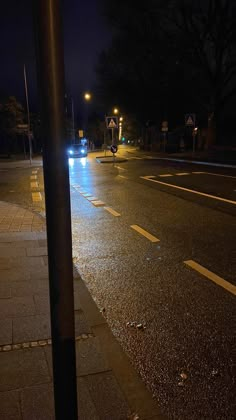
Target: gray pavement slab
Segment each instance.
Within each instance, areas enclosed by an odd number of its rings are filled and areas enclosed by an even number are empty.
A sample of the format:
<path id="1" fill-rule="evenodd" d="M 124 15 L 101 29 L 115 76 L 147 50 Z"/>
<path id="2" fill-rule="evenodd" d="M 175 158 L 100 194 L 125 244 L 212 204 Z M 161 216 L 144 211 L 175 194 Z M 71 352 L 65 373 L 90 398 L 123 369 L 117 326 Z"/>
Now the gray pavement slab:
<path id="1" fill-rule="evenodd" d="M 93 332 L 88 324 L 83 311 L 81 310 L 76 310 L 74 314 L 75 314 L 75 336 L 77 337 L 82 335 L 83 334 L 88 334 Z"/>
<path id="2" fill-rule="evenodd" d="M 85 378 L 80 377 L 82 378 L 77 378 L 77 390 L 78 412 L 78 418 L 82 420 L 100 420 L 101 418 L 98 414 L 91 395 L 89 390 L 87 386 Z"/>
<path id="3" fill-rule="evenodd" d="M 24 269 L 34 269 L 36 268 L 41 269 L 41 267 L 45 265 L 44 261 L 42 256 L 36 257 L 32 257 L 27 256 L 23 257 L 17 257 L 13 258 L 13 257 L 9 259 L 10 265 L 10 267 L 21 267 Z"/>
<path id="4" fill-rule="evenodd" d="M 0 268 L 0 282 L 1 282 L 22 281 L 31 279 L 30 278 L 30 274 L 28 271 L 14 268 L 10 269 L 10 266 L 9 269 L 5 269 L 1 270 Z"/>
<path id="5" fill-rule="evenodd" d="M 100 418 L 104 420 L 112 420 L 110 419 L 122 420 L 127 419 L 128 415 L 131 414 L 129 407 L 121 390 L 112 372 L 104 372 L 96 375 L 90 375 L 85 377 L 85 381 L 93 400 L 95 406 Z"/>
<path id="6" fill-rule="evenodd" d="M 12 317 L 17 317 L 21 316 L 34 315 L 35 313 L 35 304 L 33 299 L 34 298 L 29 296 L 27 297 L 13 297 L 9 299 L 1 299 L 0 306 L 0 319 Z"/>
<path id="7" fill-rule="evenodd" d="M 0 253 L 1 257 L 11 257 L 26 256 L 26 250 L 24 248 L 18 247 L 14 247 L 14 244 L 11 245 L 13 246 L 5 247 L 0 247 Z"/>
<path id="8" fill-rule="evenodd" d="M 48 314 L 50 313 L 50 309 L 49 296 L 41 295 L 39 295 L 35 294 L 34 296 L 35 308 L 36 314 Z"/>
<path id="9" fill-rule="evenodd" d="M 33 247 L 31 248 L 27 248 L 26 251 L 26 255 L 31 257 L 36 256 L 43 256 L 47 255 L 47 247 Z"/>
<path id="10" fill-rule="evenodd" d="M 21 343 L 29 341 L 34 341 L 42 339 L 47 339 L 51 336 L 50 325 L 50 320 L 48 315 L 36 315 L 30 316 L 20 317 L 13 319 L 13 343 Z"/>
<path id="11" fill-rule="evenodd" d="M 55 418 L 54 411 L 54 404 L 53 387 L 51 383 L 47 383 L 49 384 L 44 384 L 38 385 L 28 388 L 22 389 L 20 392 L 20 396 L 22 408 L 22 414 L 23 420 L 52 420 Z"/>
<path id="12" fill-rule="evenodd" d="M 12 297 L 11 296 L 11 284 L 7 283 L 7 284 L 4 282 L 0 282 L 0 300 L 4 298 L 4 299 Z"/>
<path id="13" fill-rule="evenodd" d="M 31 279 L 27 281 L 13 281 L 8 285 L 11 289 L 11 296 L 14 297 L 18 296 L 19 297 L 28 296 L 32 296 L 35 294 L 45 295 L 48 296 L 49 294 L 49 287 L 48 280 L 42 279 Z M 1 288 L 1 282 L 0 284 L 0 290 Z"/>
<path id="14" fill-rule="evenodd" d="M 0 392 L 4 391 L 17 389 L 42 383 L 48 383 L 50 380 L 49 371 L 46 359 L 45 354 L 42 348 L 31 348 L 21 350 L 5 352 L 0 352 Z"/>
<path id="15" fill-rule="evenodd" d="M 17 389 L 16 391 L 12 391 L 0 392 L 0 419 L 3 420 L 22 420 L 20 405 L 20 397 L 19 392 Z"/>
<path id="16" fill-rule="evenodd" d="M 12 342 L 12 319 L 8 318 L 4 318 L 6 319 L 0 319 L 0 345 L 11 344 Z"/>

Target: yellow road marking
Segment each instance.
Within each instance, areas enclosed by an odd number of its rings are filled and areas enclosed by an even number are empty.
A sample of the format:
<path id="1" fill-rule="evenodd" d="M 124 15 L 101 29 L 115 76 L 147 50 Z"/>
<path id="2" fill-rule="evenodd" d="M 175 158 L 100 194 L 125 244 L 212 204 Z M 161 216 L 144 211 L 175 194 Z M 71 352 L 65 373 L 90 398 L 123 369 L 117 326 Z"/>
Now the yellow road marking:
<path id="1" fill-rule="evenodd" d="M 206 277 L 212 281 L 216 284 L 222 287 L 234 295 L 236 295 L 236 286 L 235 286 L 222 278 L 219 276 L 210 271 L 199 264 L 192 260 L 187 260 L 189 261 L 184 261 L 184 263 L 201 274 Z"/>
<path id="2" fill-rule="evenodd" d="M 39 186 L 38 182 L 36 181 L 34 181 L 30 183 L 32 189 L 33 188 L 38 188 Z"/>
<path id="3" fill-rule="evenodd" d="M 105 203 L 100 200 L 95 200 L 91 201 L 94 206 L 97 207 L 101 207 L 105 205 Z"/>
<path id="4" fill-rule="evenodd" d="M 104 207 L 105 211 L 106 210 L 113 215 L 113 216 L 118 217 L 121 215 L 113 209 L 109 207 Z"/>
<path id="5" fill-rule="evenodd" d="M 32 180 L 36 180 L 37 179 L 37 175 L 31 175 L 30 178 Z"/>
<path id="6" fill-rule="evenodd" d="M 189 175 L 189 173 L 177 173 L 174 175 L 181 176 Z"/>
<path id="7" fill-rule="evenodd" d="M 42 201 L 42 196 L 40 192 L 33 192 L 32 195 L 32 200 L 33 202 L 37 202 Z"/>
<path id="8" fill-rule="evenodd" d="M 155 242 L 159 242 L 160 240 L 143 229 L 137 225 L 131 225 L 130 227 L 135 230 L 139 233 L 144 236 L 152 242 L 154 243 Z"/>
<path id="9" fill-rule="evenodd" d="M 236 205 L 236 201 L 230 200 L 223 198 L 200 192 L 195 190 L 193 190 L 175 185 L 159 181 L 146 177 L 141 177 L 139 178 L 145 179 L 149 181 L 157 183 L 173 188 L 181 190 L 195 194 L 203 196 L 217 200 L 229 203 L 235 205 Z"/>
<path id="10" fill-rule="evenodd" d="M 33 174 L 37 174 L 37 170 L 33 170 L 32 173 Z"/>

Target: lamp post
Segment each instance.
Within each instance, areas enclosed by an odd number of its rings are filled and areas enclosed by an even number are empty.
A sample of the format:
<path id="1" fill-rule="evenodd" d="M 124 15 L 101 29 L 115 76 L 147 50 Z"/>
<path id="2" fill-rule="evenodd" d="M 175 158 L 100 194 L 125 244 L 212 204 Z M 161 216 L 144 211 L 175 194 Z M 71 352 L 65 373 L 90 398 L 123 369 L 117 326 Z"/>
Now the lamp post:
<path id="1" fill-rule="evenodd" d="M 85 131 L 86 131 L 88 123 L 88 104 L 91 100 L 92 96 L 90 92 L 85 92 L 83 96 L 86 104 L 85 111 L 85 117 L 84 128 L 83 126 L 84 130 Z"/>

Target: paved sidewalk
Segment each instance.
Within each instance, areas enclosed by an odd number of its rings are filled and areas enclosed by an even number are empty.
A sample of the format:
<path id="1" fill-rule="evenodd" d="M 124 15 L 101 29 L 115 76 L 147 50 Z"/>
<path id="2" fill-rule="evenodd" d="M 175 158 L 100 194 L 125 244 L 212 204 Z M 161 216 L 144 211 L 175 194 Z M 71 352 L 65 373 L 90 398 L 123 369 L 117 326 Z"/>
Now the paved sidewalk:
<path id="1" fill-rule="evenodd" d="M 49 297 L 46 236 L 44 220 L 38 215 L 22 208 L 8 203 L 0 202 L 0 420 L 50 420 L 54 418 L 50 326 L 49 313 Z M 76 341 L 78 397 L 78 408 L 79 418 L 84 420 L 163 419 L 156 404 L 131 365 L 127 357 L 111 333 L 104 318 L 96 306 L 79 274 L 74 270 L 75 329 Z"/>

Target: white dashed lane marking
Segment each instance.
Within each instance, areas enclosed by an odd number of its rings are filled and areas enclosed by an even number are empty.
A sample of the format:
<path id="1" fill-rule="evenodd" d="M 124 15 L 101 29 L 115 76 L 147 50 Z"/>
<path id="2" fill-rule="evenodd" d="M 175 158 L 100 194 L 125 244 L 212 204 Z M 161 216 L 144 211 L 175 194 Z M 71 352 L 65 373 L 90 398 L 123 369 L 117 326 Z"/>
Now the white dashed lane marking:
<path id="1" fill-rule="evenodd" d="M 209 270 L 192 260 L 187 260 L 189 261 L 184 261 L 185 264 L 190 267 L 194 270 L 198 272 L 216 284 L 222 287 L 226 290 L 234 295 L 236 295 L 236 286 L 235 286 Z"/>
<path id="2" fill-rule="evenodd" d="M 113 215 L 113 216 L 118 217 L 120 216 L 120 214 L 110 207 L 104 207 L 104 209 Z"/>
<path id="3" fill-rule="evenodd" d="M 130 227 L 148 239 L 152 242 L 155 243 L 155 242 L 159 242 L 160 240 L 148 232 L 137 225 L 131 225 Z"/>
<path id="4" fill-rule="evenodd" d="M 216 196 L 198 191 L 179 186 L 172 184 L 167 183 L 160 181 L 147 177 L 139 177 L 142 179 L 162 185 L 172 188 L 177 189 L 188 192 L 198 195 L 210 198 L 216 200 L 224 202 L 231 204 L 236 205 L 236 201 L 231 200 Z"/>
<path id="5" fill-rule="evenodd" d="M 172 174 L 161 174 L 157 176 L 161 177 L 171 177 L 174 175 Z"/>

